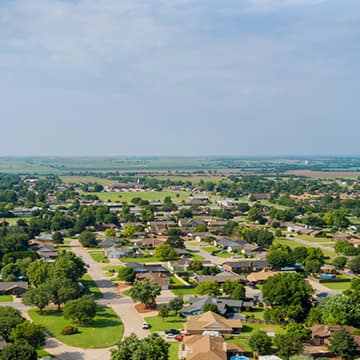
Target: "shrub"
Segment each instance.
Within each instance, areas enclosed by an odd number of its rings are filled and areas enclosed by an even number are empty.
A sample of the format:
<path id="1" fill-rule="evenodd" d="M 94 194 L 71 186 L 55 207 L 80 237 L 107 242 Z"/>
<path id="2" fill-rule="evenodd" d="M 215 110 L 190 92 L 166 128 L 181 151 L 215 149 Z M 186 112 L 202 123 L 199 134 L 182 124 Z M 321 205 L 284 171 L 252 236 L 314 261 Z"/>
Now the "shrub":
<path id="1" fill-rule="evenodd" d="M 79 332 L 77 327 L 70 325 L 68 326 L 66 326 L 62 329 L 61 334 L 64 335 L 70 335 L 75 334 Z"/>

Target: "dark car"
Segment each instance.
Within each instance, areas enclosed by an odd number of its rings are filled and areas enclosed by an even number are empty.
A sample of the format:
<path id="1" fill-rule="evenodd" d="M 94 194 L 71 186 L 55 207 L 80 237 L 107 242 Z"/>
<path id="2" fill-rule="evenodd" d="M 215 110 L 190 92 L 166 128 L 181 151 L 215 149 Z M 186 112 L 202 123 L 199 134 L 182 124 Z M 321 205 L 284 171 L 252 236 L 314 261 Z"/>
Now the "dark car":
<path id="1" fill-rule="evenodd" d="M 180 334 L 180 331 L 176 329 L 167 329 L 166 331 L 165 329 L 165 334 L 169 334 L 176 335 Z"/>

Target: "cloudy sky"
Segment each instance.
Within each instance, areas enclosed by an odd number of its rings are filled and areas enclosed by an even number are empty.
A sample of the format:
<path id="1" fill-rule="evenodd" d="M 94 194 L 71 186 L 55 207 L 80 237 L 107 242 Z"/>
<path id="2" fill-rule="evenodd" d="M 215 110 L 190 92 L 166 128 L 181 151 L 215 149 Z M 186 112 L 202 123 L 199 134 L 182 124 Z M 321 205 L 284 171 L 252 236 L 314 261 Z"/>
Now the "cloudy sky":
<path id="1" fill-rule="evenodd" d="M 0 0 L 0 116 L 1 130 L 0 155 L 265 155 L 360 154 L 360 0 Z"/>

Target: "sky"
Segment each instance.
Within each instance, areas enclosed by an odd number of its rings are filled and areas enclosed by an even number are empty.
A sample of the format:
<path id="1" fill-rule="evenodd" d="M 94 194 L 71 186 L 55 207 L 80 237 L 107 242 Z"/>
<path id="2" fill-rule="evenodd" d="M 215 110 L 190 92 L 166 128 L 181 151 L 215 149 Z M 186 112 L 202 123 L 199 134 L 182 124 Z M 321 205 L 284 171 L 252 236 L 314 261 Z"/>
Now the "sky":
<path id="1" fill-rule="evenodd" d="M 360 0 L 80 0 L 0 0 L 0 156 L 73 156 L 170 155 L 183 156 L 230 155 L 234 156 L 309 155 L 360 155 L 359 139 L 360 123 Z"/>

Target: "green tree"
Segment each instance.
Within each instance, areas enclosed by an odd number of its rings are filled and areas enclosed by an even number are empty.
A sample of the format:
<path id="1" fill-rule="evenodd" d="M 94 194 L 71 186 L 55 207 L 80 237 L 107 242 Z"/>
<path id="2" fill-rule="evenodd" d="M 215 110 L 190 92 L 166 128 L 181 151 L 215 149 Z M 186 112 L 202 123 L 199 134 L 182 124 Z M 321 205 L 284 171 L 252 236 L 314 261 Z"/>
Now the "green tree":
<path id="1" fill-rule="evenodd" d="M 310 329 L 303 324 L 293 322 L 286 326 L 285 330 L 285 334 L 289 335 L 293 335 L 301 341 L 305 341 L 310 339 L 311 337 L 311 329 Z"/>
<path id="2" fill-rule="evenodd" d="M 210 280 L 199 283 L 197 290 L 198 294 L 203 295 L 208 295 L 213 296 L 215 297 L 220 295 L 220 287 L 219 283 L 215 280 Z"/>
<path id="3" fill-rule="evenodd" d="M 165 318 L 169 316 L 169 310 L 166 305 L 161 305 L 158 312 L 158 314 L 164 321 L 164 317 Z"/>
<path id="4" fill-rule="evenodd" d="M 284 267 L 293 265 L 294 261 L 292 257 L 293 256 L 290 256 L 288 252 L 283 251 L 279 249 L 273 250 L 271 248 L 266 257 L 267 263 L 274 268 L 275 268 L 279 269 Z"/>
<path id="5" fill-rule="evenodd" d="M 123 233 L 125 238 L 130 238 L 135 232 L 135 227 L 133 225 L 129 225 L 124 228 Z"/>
<path id="6" fill-rule="evenodd" d="M 146 279 L 141 281 L 135 280 L 134 284 L 130 290 L 130 294 L 131 298 L 135 301 L 138 301 L 142 303 L 147 307 L 151 306 L 155 304 L 156 297 L 161 294 L 161 287 L 157 283 L 151 284 L 148 279 Z"/>
<path id="7" fill-rule="evenodd" d="M 275 337 L 274 341 L 274 345 L 278 348 L 278 355 L 283 359 L 289 359 L 292 355 L 301 354 L 303 351 L 304 347 L 300 340 L 297 336 L 290 334 L 277 334 Z"/>
<path id="8" fill-rule="evenodd" d="M 359 274 L 360 272 L 360 255 L 357 256 L 351 260 L 350 260 L 348 265 L 349 267 L 354 273 Z"/>
<path id="9" fill-rule="evenodd" d="M 237 280 L 232 280 L 228 279 L 230 280 L 226 280 L 223 286 L 223 292 L 228 295 L 233 299 L 236 300 L 241 300 L 245 298 L 246 293 L 245 288 L 241 282 Z"/>
<path id="10" fill-rule="evenodd" d="M 315 274 L 319 273 L 322 265 L 320 261 L 316 259 L 305 259 L 304 267 L 304 271 L 309 274 Z"/>
<path id="11" fill-rule="evenodd" d="M 21 315 L 20 311 L 9 306 L 1 306 L 0 309 L 0 337 L 4 339 L 5 341 L 9 341 L 11 332 L 16 326 L 24 322 L 25 320 Z"/>
<path id="12" fill-rule="evenodd" d="M 116 233 L 114 229 L 112 228 L 109 228 L 105 229 L 104 233 L 105 237 L 111 238 L 115 238 L 116 237 Z"/>
<path id="13" fill-rule="evenodd" d="M 343 359 L 350 359 L 354 358 L 357 353 L 357 344 L 353 336 L 349 332 L 344 329 L 339 330 L 334 332 L 329 340 L 330 343 L 329 350 L 337 356 L 341 357 Z"/>
<path id="14" fill-rule="evenodd" d="M 263 355 L 267 354 L 271 351 L 272 341 L 271 339 L 265 332 L 261 331 L 256 331 L 249 337 L 249 341 L 248 342 L 251 349 L 258 355 Z"/>
<path id="15" fill-rule="evenodd" d="M 50 278 L 42 287 L 47 291 L 50 299 L 54 304 L 58 306 L 59 311 L 62 303 L 63 304 L 70 300 L 78 298 L 80 294 L 80 289 L 78 283 L 70 279 L 62 278 L 58 279 L 54 278 Z"/>
<path id="16" fill-rule="evenodd" d="M 119 268 L 118 275 L 119 280 L 124 281 L 131 284 L 135 281 L 136 275 L 134 269 L 127 267 L 124 266 Z"/>
<path id="17" fill-rule="evenodd" d="M 306 258 L 307 258 L 308 254 L 307 248 L 305 247 L 297 247 L 293 250 L 292 254 L 293 253 L 294 260 L 299 263 L 303 263 Z"/>
<path id="18" fill-rule="evenodd" d="M 177 315 L 180 312 L 184 304 L 184 301 L 182 297 L 180 296 L 171 300 L 168 304 L 168 306 L 169 310 L 174 311 Z"/>
<path id="19" fill-rule="evenodd" d="M 10 339 L 14 342 L 24 340 L 28 343 L 35 348 L 40 348 L 45 345 L 45 341 L 46 337 L 44 328 L 40 325 L 38 325 L 29 321 L 25 321 L 22 323 L 17 325 L 11 332 Z"/>
<path id="20" fill-rule="evenodd" d="M 91 296 L 86 295 L 82 297 L 74 300 L 70 300 L 65 303 L 64 310 L 64 319 L 70 319 L 75 320 L 79 324 L 83 324 L 91 320 L 95 317 L 96 313 L 96 304 Z"/>
<path id="21" fill-rule="evenodd" d="M 81 258 L 77 257 L 74 253 L 70 252 L 61 252 L 52 267 L 51 275 L 57 278 L 66 278 L 71 280 L 76 281 L 82 276 L 86 273 L 86 267 L 84 263 Z"/>
<path id="22" fill-rule="evenodd" d="M 173 259 L 177 257 L 177 254 L 175 250 L 171 245 L 167 244 L 161 244 L 155 249 L 154 256 L 159 259 L 163 261 L 165 261 Z"/>
<path id="23" fill-rule="evenodd" d="M 55 232 L 52 237 L 55 243 L 58 244 L 63 244 L 64 242 L 64 236 L 59 232 Z"/>
<path id="24" fill-rule="evenodd" d="M 42 287 L 38 287 L 40 288 L 34 288 L 27 290 L 22 299 L 23 304 L 37 306 L 41 313 L 42 313 L 44 308 L 49 305 L 50 299 L 50 295 L 46 289 Z"/>
<path id="25" fill-rule="evenodd" d="M 42 284 L 48 279 L 49 275 L 50 268 L 50 264 L 43 261 L 39 259 L 31 263 L 27 269 L 26 273 L 29 283 L 34 286 L 37 287 Z"/>
<path id="26" fill-rule="evenodd" d="M 17 359 L 26 360 L 37 360 L 37 354 L 35 348 L 26 342 L 17 342 L 13 343 L 7 344 L 0 354 L 0 360 L 13 360 Z"/>
<path id="27" fill-rule="evenodd" d="M 312 296 L 313 290 L 311 286 L 306 282 L 302 276 L 296 273 L 281 273 L 269 278 L 265 283 L 262 290 L 265 302 L 273 307 L 279 307 L 278 312 L 281 310 L 283 320 L 290 319 L 297 321 L 301 321 L 305 319 L 312 305 Z"/>
<path id="28" fill-rule="evenodd" d="M 343 256 L 340 256 L 336 257 L 333 261 L 333 265 L 338 269 L 343 270 L 347 262 L 347 258 Z"/>
<path id="29" fill-rule="evenodd" d="M 202 310 L 204 313 L 209 311 L 217 313 L 219 312 L 217 304 L 213 303 L 210 302 L 210 303 L 205 304 L 202 308 Z"/>
<path id="30" fill-rule="evenodd" d="M 154 333 L 141 340 L 140 341 L 134 333 L 122 339 L 118 345 L 118 348 L 111 350 L 111 360 L 169 360 L 169 350 L 170 344 L 163 339 L 158 335 L 158 334 Z"/>
<path id="31" fill-rule="evenodd" d="M 360 303 L 356 302 L 348 296 L 339 294 L 340 295 L 334 295 L 327 299 L 322 307 L 322 316 L 323 322 L 327 324 L 344 325 L 353 325 L 355 326 L 360 325 Z"/>
<path id="32" fill-rule="evenodd" d="M 85 231 L 81 233 L 79 237 L 79 242 L 80 242 L 82 246 L 86 247 L 93 248 L 97 246 L 96 237 L 95 233 L 89 231 Z"/>

